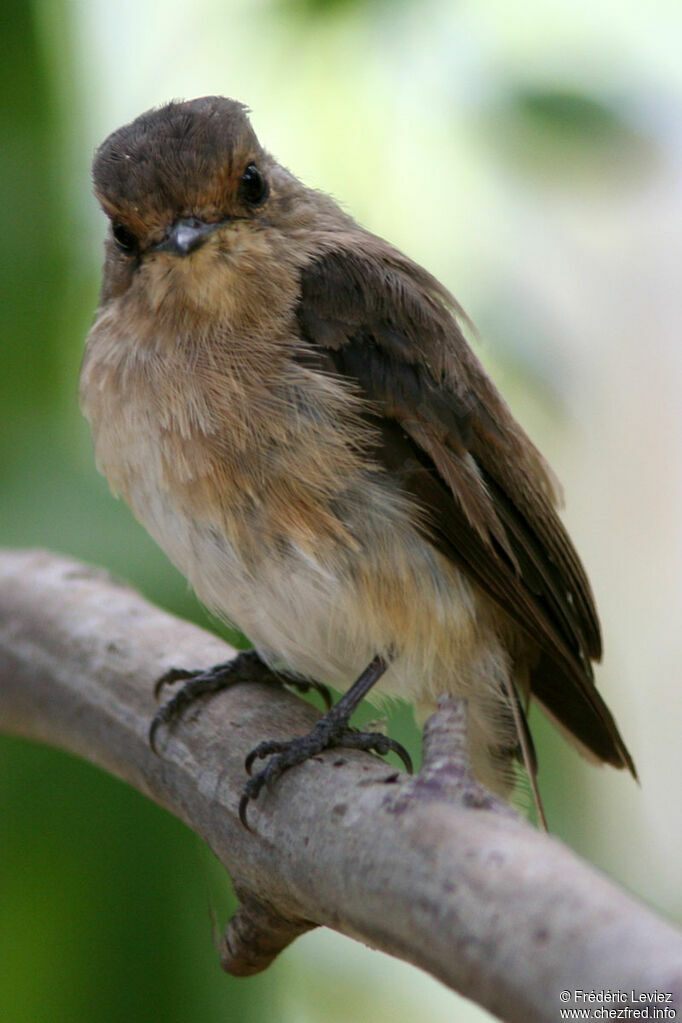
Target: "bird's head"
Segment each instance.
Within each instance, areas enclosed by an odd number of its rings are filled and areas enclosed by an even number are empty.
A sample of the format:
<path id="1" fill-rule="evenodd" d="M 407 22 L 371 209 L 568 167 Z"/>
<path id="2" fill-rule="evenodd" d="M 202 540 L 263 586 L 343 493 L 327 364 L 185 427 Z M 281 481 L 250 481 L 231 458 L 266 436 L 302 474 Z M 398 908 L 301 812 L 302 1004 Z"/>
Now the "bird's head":
<path id="1" fill-rule="evenodd" d="M 311 193 L 263 150 L 250 124 L 244 104 L 221 97 L 206 97 L 186 102 L 174 102 L 148 112 L 111 134 L 96 152 L 93 167 L 94 191 L 110 222 L 102 295 L 103 302 L 123 295 L 130 289 L 147 297 L 155 311 L 175 298 L 215 317 L 237 289 L 255 299 L 262 291 L 264 278 L 286 270 L 291 256 L 283 242 L 292 237 L 291 210 L 303 221 Z"/>

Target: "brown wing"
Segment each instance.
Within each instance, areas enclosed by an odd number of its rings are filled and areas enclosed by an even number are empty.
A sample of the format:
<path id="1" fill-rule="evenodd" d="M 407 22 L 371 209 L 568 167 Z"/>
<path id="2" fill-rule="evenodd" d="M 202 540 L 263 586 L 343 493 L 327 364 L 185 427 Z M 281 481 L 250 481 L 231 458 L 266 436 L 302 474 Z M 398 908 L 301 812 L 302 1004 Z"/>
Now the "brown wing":
<path id="1" fill-rule="evenodd" d="M 380 240 L 363 233 L 356 248 L 333 249 L 303 268 L 298 316 L 301 333 L 324 368 L 351 378 L 370 402 L 382 441 L 375 455 L 426 511 L 425 531 L 436 546 L 463 569 L 516 622 L 541 652 L 530 677 L 531 692 L 569 732 L 601 760 L 636 772 L 611 715 L 595 688 L 590 660 L 601 657 L 600 629 L 588 580 L 555 508 L 553 482 L 544 461 L 516 422 L 465 341 L 455 315 L 460 312 L 451 296 L 425 271 Z"/>

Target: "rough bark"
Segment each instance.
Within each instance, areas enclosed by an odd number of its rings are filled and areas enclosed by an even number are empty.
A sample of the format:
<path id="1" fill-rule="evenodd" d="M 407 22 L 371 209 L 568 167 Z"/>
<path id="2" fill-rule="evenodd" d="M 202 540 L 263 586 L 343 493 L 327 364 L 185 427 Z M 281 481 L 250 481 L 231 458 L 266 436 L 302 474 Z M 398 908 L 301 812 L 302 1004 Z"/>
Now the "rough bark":
<path id="1" fill-rule="evenodd" d="M 287 773 L 249 808 L 250 832 L 237 819 L 247 753 L 263 738 L 288 738 L 308 731 L 317 711 L 287 691 L 261 682 L 243 683 L 204 702 L 160 738 L 161 758 L 151 752 L 146 736 L 154 710 L 153 683 L 169 666 L 205 666 L 228 659 L 234 651 L 216 638 L 153 607 L 131 589 L 97 569 L 44 552 L 0 553 L 0 728 L 69 750 L 112 772 L 172 812 L 206 840 L 229 871 L 241 903 L 224 939 L 221 958 L 224 969 L 244 976 L 262 969 L 296 936 L 317 925 L 328 926 L 425 969 L 447 985 L 508 1021 L 558 1020 L 561 1007 L 574 1007 L 573 991 L 610 990 L 628 996 L 608 1005 L 642 1007 L 638 994 L 669 993 L 679 1008 L 682 989 L 682 940 L 678 932 L 578 858 L 556 839 L 539 833 L 471 785 L 462 764 L 448 760 L 444 749 L 463 724 L 460 705 L 446 702 L 426 729 L 424 771 L 414 780 L 366 753 L 330 751 Z"/>

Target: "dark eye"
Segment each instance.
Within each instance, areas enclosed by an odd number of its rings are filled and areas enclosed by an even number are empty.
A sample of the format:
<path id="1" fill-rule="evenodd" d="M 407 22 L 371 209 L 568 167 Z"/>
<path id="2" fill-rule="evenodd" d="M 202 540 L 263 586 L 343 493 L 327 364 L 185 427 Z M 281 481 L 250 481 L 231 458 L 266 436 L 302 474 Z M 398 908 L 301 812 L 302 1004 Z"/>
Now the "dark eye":
<path id="1" fill-rule="evenodd" d="M 122 224 L 115 221 L 112 225 L 112 231 L 115 243 L 120 250 L 126 254 L 131 254 L 137 251 L 138 245 L 138 241 L 135 235 L 127 228 Z"/>
<path id="2" fill-rule="evenodd" d="M 269 188 L 265 179 L 254 163 L 250 163 L 247 167 L 242 176 L 239 191 L 240 198 L 251 205 L 259 205 L 263 203 L 268 196 Z"/>

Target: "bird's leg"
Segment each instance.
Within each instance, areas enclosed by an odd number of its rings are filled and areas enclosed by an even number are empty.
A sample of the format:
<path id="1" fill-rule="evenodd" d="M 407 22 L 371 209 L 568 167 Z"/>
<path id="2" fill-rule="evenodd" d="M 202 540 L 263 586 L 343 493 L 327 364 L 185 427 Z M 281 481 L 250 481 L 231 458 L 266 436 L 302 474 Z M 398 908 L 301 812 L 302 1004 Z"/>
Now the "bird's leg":
<path id="1" fill-rule="evenodd" d="M 365 696 L 387 669 L 389 661 L 377 654 L 352 686 L 341 698 L 316 724 L 310 733 L 302 737 L 287 741 L 266 741 L 259 744 L 246 758 L 246 768 L 249 773 L 255 759 L 270 757 L 266 767 L 247 781 L 240 803 L 239 813 L 242 823 L 248 828 L 246 813 L 249 802 L 257 797 L 264 785 L 274 781 L 286 770 L 303 762 L 330 747 L 345 747 L 377 752 L 383 756 L 391 750 L 400 756 L 408 771 L 412 773 L 412 764 L 409 755 L 402 745 L 379 732 L 361 732 L 349 727 L 350 717 Z"/>
<path id="2" fill-rule="evenodd" d="M 200 698 L 223 690 L 241 682 L 255 681 L 292 686 L 303 692 L 316 691 L 321 695 L 327 708 L 331 708 L 332 702 L 328 688 L 320 683 L 274 672 L 264 663 L 255 650 L 241 652 L 231 660 L 206 670 L 190 670 L 171 668 L 156 683 L 154 692 L 157 699 L 164 686 L 183 680 L 185 684 L 167 701 L 156 712 L 149 729 L 149 743 L 156 753 L 156 736 L 160 726 L 173 724 L 187 708 Z"/>

